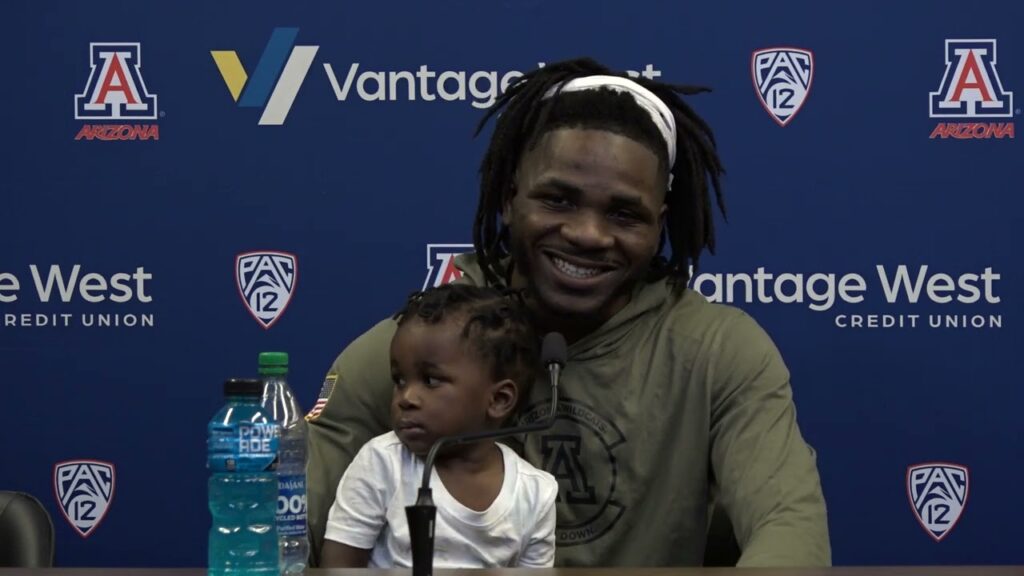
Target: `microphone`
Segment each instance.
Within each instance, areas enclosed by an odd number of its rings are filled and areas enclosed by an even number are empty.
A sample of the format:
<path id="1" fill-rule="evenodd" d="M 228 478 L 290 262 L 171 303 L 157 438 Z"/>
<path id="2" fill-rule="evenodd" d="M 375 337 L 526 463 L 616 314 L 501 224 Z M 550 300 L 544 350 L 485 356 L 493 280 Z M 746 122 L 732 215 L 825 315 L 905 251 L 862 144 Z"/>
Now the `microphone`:
<path id="1" fill-rule="evenodd" d="M 419 489 L 416 504 L 406 507 L 407 519 L 409 527 L 413 562 L 412 576 L 431 576 L 433 567 L 434 535 L 436 508 L 433 502 L 430 481 L 434 461 L 439 451 L 446 446 L 465 444 L 487 439 L 493 439 L 531 432 L 546 430 L 554 424 L 558 400 L 558 382 L 567 357 L 567 347 L 565 339 L 560 333 L 552 332 L 545 335 L 542 344 L 541 362 L 548 369 L 551 391 L 551 401 L 550 410 L 546 417 L 532 424 L 445 437 L 437 439 L 428 453 L 425 462 L 421 485 Z"/>

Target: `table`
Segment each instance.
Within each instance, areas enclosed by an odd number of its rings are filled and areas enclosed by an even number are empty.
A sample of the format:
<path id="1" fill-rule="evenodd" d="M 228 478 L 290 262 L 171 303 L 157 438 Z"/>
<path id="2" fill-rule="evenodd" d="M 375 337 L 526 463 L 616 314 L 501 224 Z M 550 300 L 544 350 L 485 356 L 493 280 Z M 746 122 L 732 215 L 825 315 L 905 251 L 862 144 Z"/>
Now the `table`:
<path id="1" fill-rule="evenodd" d="M 578 568 L 478 570 L 434 570 L 435 576 L 1024 576 L 1024 566 L 869 566 L 863 567 L 819 568 Z M 199 568 L 0 568 L 0 576 L 206 576 L 206 569 Z M 306 570 L 306 576 L 411 576 L 412 570 L 324 569 Z"/>

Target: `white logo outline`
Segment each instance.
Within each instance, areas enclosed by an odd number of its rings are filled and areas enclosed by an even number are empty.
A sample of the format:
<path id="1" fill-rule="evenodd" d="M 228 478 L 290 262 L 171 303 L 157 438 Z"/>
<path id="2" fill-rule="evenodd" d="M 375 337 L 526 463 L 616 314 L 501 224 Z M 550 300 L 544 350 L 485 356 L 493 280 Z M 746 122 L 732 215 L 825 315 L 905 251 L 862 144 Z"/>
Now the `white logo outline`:
<path id="1" fill-rule="evenodd" d="M 969 469 L 963 465 L 947 462 L 927 462 L 907 466 L 906 483 L 908 501 L 919 524 L 932 539 L 939 542 L 948 536 L 959 522 L 968 502 L 969 488 Z M 962 488 L 957 484 L 956 480 L 962 480 Z M 948 514 L 952 514 L 952 518 L 947 520 Z M 935 517 L 938 509 L 939 516 Z"/>
<path id="2" fill-rule="evenodd" d="M 250 314 L 264 329 L 268 330 L 281 319 L 294 297 L 298 281 L 298 257 L 292 253 L 280 251 L 252 251 L 235 255 L 235 280 L 239 295 Z M 268 284 L 256 285 L 264 277 L 257 274 L 268 259 L 271 265 L 270 270 L 274 277 L 270 283 L 270 292 L 260 289 Z M 273 296 L 271 303 L 261 303 L 253 299 L 261 299 L 265 296 Z M 284 263 L 291 263 L 291 276 L 279 265 Z M 252 269 L 243 271 L 243 263 L 255 261 Z M 279 306 L 272 310 L 265 308 L 265 304 L 274 305 L 281 301 Z"/>
<path id="3" fill-rule="evenodd" d="M 777 46 L 755 50 L 751 56 L 751 76 L 757 96 L 763 107 L 780 127 L 785 127 L 795 118 L 806 102 L 813 84 L 814 68 L 814 56 L 811 50 L 787 46 Z M 783 79 L 784 86 L 776 86 L 778 79 L 786 69 L 792 73 L 789 78 Z M 780 111 L 789 105 L 793 109 L 784 116 Z M 766 68 L 772 69 L 761 78 Z"/>
<path id="4" fill-rule="evenodd" d="M 54 463 L 53 474 L 54 493 L 57 505 L 68 524 L 83 538 L 88 538 L 99 526 L 107 515 L 114 497 L 116 484 L 116 470 L 114 464 L 104 461 L 89 459 L 76 459 Z M 77 494 L 79 487 L 86 486 L 86 496 Z M 103 476 L 104 471 L 109 477 L 109 482 L 105 482 Z M 91 514 L 97 515 L 89 517 L 82 516 Z"/>

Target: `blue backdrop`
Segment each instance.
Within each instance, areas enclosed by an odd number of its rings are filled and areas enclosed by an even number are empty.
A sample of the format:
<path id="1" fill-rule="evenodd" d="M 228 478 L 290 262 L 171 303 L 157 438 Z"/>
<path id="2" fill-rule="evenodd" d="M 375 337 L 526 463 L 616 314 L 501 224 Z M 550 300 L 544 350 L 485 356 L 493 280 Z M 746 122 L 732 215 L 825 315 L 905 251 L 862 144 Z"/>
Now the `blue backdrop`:
<path id="1" fill-rule="evenodd" d="M 477 192 L 476 170 L 490 131 L 475 141 L 471 131 L 508 73 L 587 54 L 615 68 L 661 73 L 661 80 L 710 86 L 715 91 L 689 100 L 714 128 L 724 162 L 730 221 L 719 225 L 719 254 L 705 260 L 697 288 L 749 311 L 776 340 L 790 368 L 802 431 L 819 453 L 836 564 L 1024 563 L 1018 525 L 1024 509 L 1021 362 L 1021 244 L 1020 149 L 1012 132 L 1024 83 L 1021 4 L 1003 0 L 976 9 L 961 2 L 893 3 L 606 1 L 313 2 L 21 3 L 3 8 L 8 31 L 1 37 L 8 66 L 0 96 L 5 132 L 0 235 L 0 354 L 5 422 L 0 437 L 0 488 L 31 491 L 42 499 L 56 520 L 59 565 L 204 565 L 206 552 L 205 423 L 221 403 L 222 379 L 254 374 L 259 350 L 287 350 L 292 359 L 291 385 L 308 409 L 336 352 L 429 280 L 428 244 L 468 244 Z M 236 257 L 254 252 L 267 256 L 246 262 L 261 268 L 236 274 Z M 753 74 L 754 53 L 765 49 L 769 67 Z M 733 282 L 733 294 L 715 292 L 715 281 Z M 441 278 L 448 249 L 435 250 Z M 909 285 L 892 286 L 901 266 Z"/>

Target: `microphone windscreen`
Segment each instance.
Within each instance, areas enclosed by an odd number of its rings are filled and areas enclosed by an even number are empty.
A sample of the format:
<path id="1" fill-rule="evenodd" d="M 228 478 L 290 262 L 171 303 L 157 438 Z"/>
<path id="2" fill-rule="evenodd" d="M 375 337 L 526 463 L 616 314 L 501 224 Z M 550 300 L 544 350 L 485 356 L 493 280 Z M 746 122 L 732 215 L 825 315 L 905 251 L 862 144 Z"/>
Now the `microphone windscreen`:
<path id="1" fill-rule="evenodd" d="M 552 364 L 557 364 L 561 367 L 564 367 L 567 357 L 567 344 L 562 334 L 555 332 L 550 332 L 544 336 L 542 344 L 542 352 L 541 356 L 543 365 L 548 366 Z"/>

